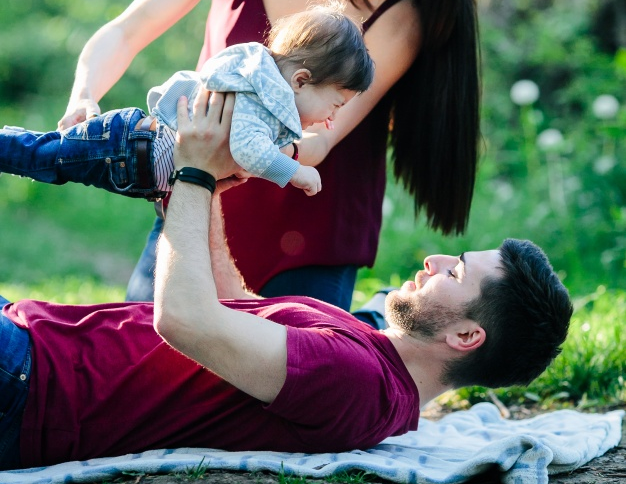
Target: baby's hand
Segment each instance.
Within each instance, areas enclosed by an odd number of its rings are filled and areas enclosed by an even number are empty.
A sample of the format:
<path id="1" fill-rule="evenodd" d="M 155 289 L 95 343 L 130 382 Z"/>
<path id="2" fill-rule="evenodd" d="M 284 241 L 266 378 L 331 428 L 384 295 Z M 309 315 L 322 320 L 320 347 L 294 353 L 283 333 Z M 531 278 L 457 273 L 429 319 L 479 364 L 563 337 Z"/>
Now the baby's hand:
<path id="1" fill-rule="evenodd" d="M 291 179 L 290 182 L 294 187 L 303 189 L 308 196 L 312 196 L 318 193 L 322 189 L 321 178 L 318 171 L 314 167 L 301 165 L 297 170 Z"/>

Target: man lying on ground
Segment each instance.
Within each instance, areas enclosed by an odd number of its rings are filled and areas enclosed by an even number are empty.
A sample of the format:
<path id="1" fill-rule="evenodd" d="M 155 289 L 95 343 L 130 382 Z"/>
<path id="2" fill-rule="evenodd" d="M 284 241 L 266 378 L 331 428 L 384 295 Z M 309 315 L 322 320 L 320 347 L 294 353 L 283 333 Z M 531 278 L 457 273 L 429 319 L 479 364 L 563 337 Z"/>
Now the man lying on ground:
<path id="1" fill-rule="evenodd" d="M 189 120 L 185 99 L 179 103 L 179 143 L 175 155 L 176 169 L 188 173 L 176 181 L 157 255 L 155 302 L 74 306 L 26 300 L 4 306 L 0 324 L 0 410 L 5 414 L 0 423 L 0 469 L 40 466 L 160 448 L 209 447 L 230 450 L 268 450 L 302 452 L 332 452 L 371 447 L 385 438 L 416 429 L 421 406 L 448 389 L 475 384 L 491 387 L 528 383 L 542 372 L 557 354 L 566 335 L 572 308 L 569 297 L 542 251 L 529 241 L 505 240 L 498 250 L 464 253 L 458 257 L 438 255 L 425 258 L 423 271 L 386 297 L 387 330 L 377 331 L 340 309 L 307 297 L 258 298 L 245 290 L 224 243 L 219 191 L 242 182 L 228 177 L 238 171 L 227 147 L 234 95 L 213 95 L 207 114 L 208 93 L 204 90 L 194 102 L 194 118 Z"/>

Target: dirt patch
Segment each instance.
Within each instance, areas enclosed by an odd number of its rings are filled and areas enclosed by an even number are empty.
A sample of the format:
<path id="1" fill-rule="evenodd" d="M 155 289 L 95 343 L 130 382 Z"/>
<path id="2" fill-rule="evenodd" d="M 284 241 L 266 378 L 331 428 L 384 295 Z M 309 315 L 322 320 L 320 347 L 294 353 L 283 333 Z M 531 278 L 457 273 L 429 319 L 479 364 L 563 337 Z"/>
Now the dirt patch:
<path id="1" fill-rule="evenodd" d="M 626 425 L 623 421 L 622 426 L 622 437 L 619 445 L 598 458 L 594 459 L 587 464 L 569 474 L 562 474 L 554 476 L 549 481 L 555 484 L 624 484 L 626 481 Z"/>
<path id="2" fill-rule="evenodd" d="M 255 473 L 233 472 L 214 470 L 216 471 L 208 471 L 201 477 L 197 477 L 193 478 L 183 474 L 156 476 L 136 476 L 128 480 L 112 481 L 116 483 L 121 482 L 127 484 L 180 484 L 185 483 L 200 484 L 275 484 L 279 481 L 276 475 L 263 473 Z"/>
<path id="3" fill-rule="evenodd" d="M 274 474 L 262 473 L 233 472 L 217 470 L 209 470 L 201 477 L 192 478 L 183 473 L 179 474 L 155 476 L 146 475 L 122 478 L 104 482 L 101 484 L 323 484 L 329 482 L 325 480 L 299 477 L 280 477 Z M 367 476 L 362 484 L 397 484 L 374 477 Z M 340 483 L 348 483 L 351 481 L 339 479 L 331 482 Z M 354 483 L 361 482 L 361 481 L 355 479 Z"/>

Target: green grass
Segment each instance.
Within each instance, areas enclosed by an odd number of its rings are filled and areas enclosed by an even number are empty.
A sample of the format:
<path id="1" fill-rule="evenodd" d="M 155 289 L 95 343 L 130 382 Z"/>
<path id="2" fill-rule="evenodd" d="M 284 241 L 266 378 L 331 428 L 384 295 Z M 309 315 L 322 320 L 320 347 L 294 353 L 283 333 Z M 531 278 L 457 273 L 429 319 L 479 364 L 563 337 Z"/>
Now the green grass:
<path id="1" fill-rule="evenodd" d="M 183 473 L 184 477 L 191 479 L 200 479 L 204 478 L 209 471 L 208 465 L 204 463 L 205 457 L 203 457 L 199 463 L 195 466 L 190 467 Z"/>
<path id="2" fill-rule="evenodd" d="M 91 304 L 108 302 L 123 301 L 126 287 L 121 285 L 115 286 L 107 285 L 92 279 L 73 276 L 53 277 L 37 283 L 29 284 L 18 283 L 14 284 L 8 283 L 0 283 L 0 295 L 11 301 L 16 301 L 20 299 L 34 299 L 66 304 Z"/>
<path id="3" fill-rule="evenodd" d="M 624 380 L 626 373 L 626 339 L 624 335 L 623 326 L 626 319 L 626 291 L 620 290 L 608 291 L 601 285 L 596 292 L 576 301 L 579 308 L 572 319 L 569 336 L 564 345 L 563 352 L 530 389 L 545 398 L 560 398 L 578 402 L 579 406 L 593 406 L 626 401 L 626 386 Z"/>
<path id="4" fill-rule="evenodd" d="M 307 480 L 307 476 L 295 476 L 286 474 L 282 465 L 281 464 L 281 469 L 277 476 L 277 480 L 278 484 L 306 484 L 309 482 L 326 482 L 332 484 L 363 484 L 375 480 L 379 480 L 376 476 L 365 471 L 359 471 L 341 472 L 327 477 L 322 480 L 320 479 Z"/>
<path id="5" fill-rule="evenodd" d="M 152 205 L 142 200 L 135 200 L 73 184 L 60 187 L 47 185 L 2 174 L 0 182 L 0 284 L 10 284 L 25 288 L 33 287 L 36 292 L 41 292 L 41 286 L 52 286 L 50 279 L 55 281 L 75 278 L 87 280 L 91 284 L 124 287 L 142 250 L 148 232 L 154 219 L 154 211 Z M 16 289 L 20 297 L 31 297 L 26 290 Z M 65 297 L 60 292 L 47 295 L 57 298 Z"/>
<path id="6" fill-rule="evenodd" d="M 261 473 L 257 472 L 252 473 L 236 472 L 227 481 L 235 483 L 265 483 L 272 482 L 278 484 L 319 484 L 323 483 L 336 484 L 363 484 L 371 482 L 381 482 L 381 479 L 373 474 L 363 471 L 345 471 L 323 478 L 313 478 L 305 476 L 288 475 L 282 468 L 277 474 L 266 472 Z M 167 474 L 167 483 L 209 482 L 226 482 L 223 476 L 224 471 L 209 469 L 201 463 L 196 466 L 191 467 L 185 471 Z M 141 472 L 123 472 L 121 477 L 102 482 L 101 484 L 129 484 L 139 482 L 153 482 L 151 478 L 155 476 Z"/>

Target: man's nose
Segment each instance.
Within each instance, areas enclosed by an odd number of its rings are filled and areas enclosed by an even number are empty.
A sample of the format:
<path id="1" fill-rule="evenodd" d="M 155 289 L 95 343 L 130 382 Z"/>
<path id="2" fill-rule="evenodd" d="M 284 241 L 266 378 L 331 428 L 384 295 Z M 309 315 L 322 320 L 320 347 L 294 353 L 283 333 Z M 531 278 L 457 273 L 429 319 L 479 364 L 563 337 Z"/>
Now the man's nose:
<path id="1" fill-rule="evenodd" d="M 432 255 L 424 258 L 424 269 L 429 275 L 433 275 L 439 273 L 446 264 L 446 262 L 454 262 L 455 258 L 451 256 L 443 255 Z"/>
<path id="2" fill-rule="evenodd" d="M 433 275 L 434 274 L 436 270 L 435 261 L 435 256 L 429 256 L 424 259 L 423 265 L 424 263 L 424 269 L 429 275 Z"/>

